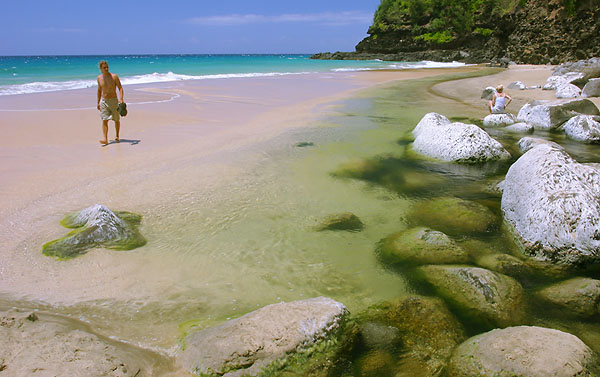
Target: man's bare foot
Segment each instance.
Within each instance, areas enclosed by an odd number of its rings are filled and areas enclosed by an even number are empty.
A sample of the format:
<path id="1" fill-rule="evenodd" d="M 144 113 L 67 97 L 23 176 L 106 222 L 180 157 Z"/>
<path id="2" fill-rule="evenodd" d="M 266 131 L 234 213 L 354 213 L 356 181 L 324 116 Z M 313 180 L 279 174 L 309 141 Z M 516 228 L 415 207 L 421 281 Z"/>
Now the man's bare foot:
<path id="1" fill-rule="evenodd" d="M 99 140 L 99 143 L 105 145 L 109 144 L 108 143 L 108 141 L 104 140 Z"/>

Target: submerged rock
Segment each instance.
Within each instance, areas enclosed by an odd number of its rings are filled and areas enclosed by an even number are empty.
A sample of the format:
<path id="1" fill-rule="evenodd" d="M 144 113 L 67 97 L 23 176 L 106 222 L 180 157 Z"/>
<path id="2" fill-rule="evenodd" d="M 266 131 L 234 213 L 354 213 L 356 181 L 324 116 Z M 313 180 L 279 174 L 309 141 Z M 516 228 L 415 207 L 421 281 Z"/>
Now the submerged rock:
<path id="1" fill-rule="evenodd" d="M 484 233 L 493 229 L 497 222 L 496 217 L 490 209 L 476 202 L 466 200 L 455 197 L 444 197 L 431 200 L 422 201 L 414 205 L 407 217 L 412 223 L 421 224 L 444 233 L 452 235 L 460 235 L 478 233 Z"/>
<path id="2" fill-rule="evenodd" d="M 508 126 L 514 124 L 516 120 L 515 116 L 509 113 L 505 113 L 501 114 L 490 114 L 486 116 L 483 120 L 483 127 L 503 127 Z"/>
<path id="3" fill-rule="evenodd" d="M 578 163 L 562 148 L 552 143 L 546 144 L 535 144 L 511 166 L 506 176 L 501 204 L 505 221 L 521 245 L 524 253 L 537 259 L 572 266 L 580 266 L 600 263 L 600 171 L 594 167 Z"/>
<path id="4" fill-rule="evenodd" d="M 423 118 L 413 131 L 415 139 L 412 145 L 413 150 L 425 156 L 444 161 L 467 163 L 479 163 L 489 161 L 508 159 L 510 155 L 499 142 L 492 138 L 483 130 L 476 125 L 457 122 L 446 124 L 443 116 L 436 114 L 431 116 L 431 112 L 425 116 L 432 119 L 425 122 Z"/>
<path id="5" fill-rule="evenodd" d="M 567 311 L 583 317 L 594 317 L 600 314 L 600 280 L 588 278 L 578 277 L 551 285 L 539 291 L 538 296 L 544 300 L 558 306 Z"/>
<path id="6" fill-rule="evenodd" d="M 446 235 L 444 233 L 427 228 L 421 227 L 417 227 L 393 234 L 383 239 L 380 244 L 379 251 L 380 255 L 384 262 L 392 264 L 407 265 L 459 263 L 466 263 L 469 259 L 468 254 Z"/>
<path id="7" fill-rule="evenodd" d="M 567 136 L 575 140 L 587 143 L 600 143 L 600 116 L 579 115 L 572 118 L 563 125 L 563 128 Z"/>
<path id="8" fill-rule="evenodd" d="M 440 299 L 436 298 L 417 296 L 409 296 L 401 299 L 372 306 L 358 316 L 360 321 L 367 324 L 375 323 L 399 329 L 400 339 L 394 344 L 402 347 L 395 352 L 401 354 L 401 359 L 395 375 L 402 374 L 407 367 L 412 376 L 439 376 L 446 364 L 454 348 L 466 338 L 463 327 Z M 414 370 L 415 365 L 420 367 Z"/>
<path id="9" fill-rule="evenodd" d="M 361 377 L 370 377 L 374 376 L 383 377 L 394 377 L 395 373 L 396 363 L 392 354 L 388 350 L 377 349 L 367 354 L 358 360 L 357 363 L 358 375 Z"/>
<path id="10" fill-rule="evenodd" d="M 475 260 L 475 263 L 479 266 L 494 271 L 517 278 L 522 278 L 531 275 L 533 271 L 525 262 L 511 255 L 505 254 L 490 254 L 488 255 L 483 255 Z"/>
<path id="11" fill-rule="evenodd" d="M 68 259 L 86 253 L 89 248 L 100 247 L 121 250 L 130 250 L 145 245 L 147 240 L 136 230 L 141 220 L 141 216 L 130 212 L 114 212 L 102 205 L 97 204 L 83 210 L 69 214 L 60 222 L 64 227 L 76 229 L 63 238 L 49 242 L 43 245 L 42 250 L 45 255 L 52 256 L 62 259 Z"/>
<path id="12" fill-rule="evenodd" d="M 426 281 L 433 286 L 441 297 L 445 299 L 458 311 L 471 320 L 487 327 L 508 326 L 520 323 L 524 315 L 523 306 L 523 289 L 517 281 L 508 276 L 477 267 L 461 266 L 441 266 L 432 265 L 419 267 L 418 271 L 422 273 Z"/>
<path id="13" fill-rule="evenodd" d="M 558 101 L 553 102 L 545 101 L 538 101 L 524 105 L 520 110 L 517 117 L 518 121 L 525 122 L 532 125 L 536 129 L 544 129 L 548 130 L 558 128 L 565 122 L 574 116 L 583 114 L 592 115 L 600 115 L 600 112 L 594 103 L 586 99 L 574 99 L 576 100 Z"/>
<path id="14" fill-rule="evenodd" d="M 311 299 L 286 303 L 272 304 L 217 326 L 195 332 L 185 338 L 185 349 L 179 353 L 181 362 L 186 369 L 196 374 L 211 376 L 254 376 L 266 370 L 280 370 L 294 363 L 293 358 L 309 353 L 312 359 L 319 359 L 319 354 L 327 354 L 329 363 L 336 363 L 332 356 L 340 346 L 338 342 L 345 324 L 348 311 L 344 305 L 329 298 L 319 297 Z"/>
<path id="15" fill-rule="evenodd" d="M 470 377 L 474 376 L 487 377 L 518 377 L 522 376 L 535 377 L 591 377 L 596 375 L 595 369 L 597 360 L 591 349 L 575 336 L 558 330 L 531 326 L 520 326 L 502 329 L 498 329 L 470 338 L 456 349 L 449 364 L 447 372 L 449 376 L 458 377 Z"/>
<path id="16" fill-rule="evenodd" d="M 320 231 L 331 230 L 361 231 L 364 227 L 364 225 L 362 222 L 357 216 L 352 213 L 348 212 L 344 213 L 332 215 L 325 219 L 316 229 Z"/>

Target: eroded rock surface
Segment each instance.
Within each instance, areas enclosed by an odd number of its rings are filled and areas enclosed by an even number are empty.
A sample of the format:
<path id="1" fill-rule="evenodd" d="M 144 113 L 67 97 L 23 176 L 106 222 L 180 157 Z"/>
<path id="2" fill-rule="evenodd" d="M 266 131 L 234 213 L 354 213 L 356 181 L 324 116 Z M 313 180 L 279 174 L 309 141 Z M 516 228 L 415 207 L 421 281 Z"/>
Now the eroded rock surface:
<path id="1" fill-rule="evenodd" d="M 591 349 L 578 338 L 570 334 L 552 329 L 530 326 L 518 326 L 502 329 L 496 329 L 469 339 L 458 347 L 454 352 L 448 367 L 448 375 L 455 377 L 470 377 L 474 376 L 487 377 L 518 377 L 522 376 L 535 377 L 589 377 L 596 376 L 596 367 L 597 361 Z"/>

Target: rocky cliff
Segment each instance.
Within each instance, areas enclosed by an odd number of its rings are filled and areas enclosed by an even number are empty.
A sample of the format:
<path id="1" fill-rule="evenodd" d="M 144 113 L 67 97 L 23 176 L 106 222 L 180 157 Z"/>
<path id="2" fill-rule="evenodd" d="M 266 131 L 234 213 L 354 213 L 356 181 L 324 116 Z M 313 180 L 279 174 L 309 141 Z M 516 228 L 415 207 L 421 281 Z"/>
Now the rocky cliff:
<path id="1" fill-rule="evenodd" d="M 553 64 L 596 56 L 600 56 L 600 0 L 463 0 L 452 2 L 441 0 L 382 0 L 367 37 L 356 46 L 356 52 L 349 53 L 317 54 L 315 58 L 344 59 L 370 59 L 375 57 L 386 60 L 425 60 L 479 62 L 504 60 L 527 64 Z"/>

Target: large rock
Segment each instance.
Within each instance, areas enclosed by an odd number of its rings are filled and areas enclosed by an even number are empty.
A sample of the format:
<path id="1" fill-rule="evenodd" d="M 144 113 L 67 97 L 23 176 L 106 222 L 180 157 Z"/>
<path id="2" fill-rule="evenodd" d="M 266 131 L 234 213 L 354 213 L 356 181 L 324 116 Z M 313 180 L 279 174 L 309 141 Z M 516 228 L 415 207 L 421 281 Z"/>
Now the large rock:
<path id="1" fill-rule="evenodd" d="M 505 220 L 520 243 L 525 254 L 541 260 L 573 266 L 591 263 L 600 263 L 600 171 L 593 166 L 578 163 L 558 145 L 541 143 L 533 146 L 510 167 L 505 179 L 501 206 Z"/>
<path id="2" fill-rule="evenodd" d="M 534 131 L 534 127 L 531 125 L 524 122 L 519 122 L 508 126 L 503 129 L 505 131 L 517 133 L 530 133 Z"/>
<path id="3" fill-rule="evenodd" d="M 575 81 L 580 80 L 584 77 L 584 73 L 572 72 L 562 74 L 556 74 L 549 77 L 546 82 L 542 89 L 545 90 L 555 90 L 562 85 L 571 83 Z"/>
<path id="4" fill-rule="evenodd" d="M 581 93 L 581 89 L 578 87 L 572 84 L 568 83 L 565 83 L 557 87 L 556 92 L 555 94 L 556 98 L 575 98 L 579 97 Z"/>
<path id="5" fill-rule="evenodd" d="M 508 126 L 514 124 L 516 120 L 515 116 L 509 113 L 505 113 L 501 114 L 490 114 L 486 116 L 483 120 L 483 127 L 503 127 Z"/>
<path id="6" fill-rule="evenodd" d="M 510 89 L 514 89 L 523 90 L 527 89 L 527 87 L 523 82 L 519 81 L 514 81 L 509 84 L 507 88 Z"/>
<path id="7" fill-rule="evenodd" d="M 435 128 L 446 126 L 452 123 L 447 117 L 437 113 L 432 112 L 424 115 L 417 125 L 413 130 L 412 133 L 415 138 L 419 136 L 420 132 L 424 129 L 432 127 Z"/>
<path id="8" fill-rule="evenodd" d="M 595 376 L 596 359 L 592 350 L 579 339 L 573 335 L 553 329 L 529 326 L 518 326 L 502 329 L 496 329 L 469 339 L 458 347 L 453 354 L 447 369 L 448 376 L 459 377 L 519 377 L 523 376 L 532 377 L 590 377 Z"/>
<path id="9" fill-rule="evenodd" d="M 524 105 L 520 110 L 517 117 L 518 121 L 525 122 L 532 125 L 537 129 L 555 129 L 559 127 L 565 122 L 574 116 L 582 114 L 593 115 L 600 115 L 600 112 L 594 103 L 586 99 L 574 99 L 576 100 L 556 101 L 552 102 L 544 101 L 538 101 Z"/>
<path id="10" fill-rule="evenodd" d="M 447 266 L 431 265 L 418 268 L 426 280 L 436 289 L 437 293 L 459 312 L 472 321 L 488 327 L 508 326 L 520 323 L 524 315 L 523 306 L 523 290 L 520 284 L 514 279 L 505 275 L 490 271 L 482 268 L 466 266 Z"/>
<path id="11" fill-rule="evenodd" d="M 585 317 L 594 317 L 600 315 L 600 280 L 588 278 L 578 277 L 551 285 L 539 291 L 538 296 L 544 300 L 558 306 L 563 310 Z"/>
<path id="12" fill-rule="evenodd" d="M 419 377 L 435 377 L 440 375 L 456 346 L 466 339 L 463 327 L 440 299 L 436 298 L 417 296 L 408 296 L 391 302 L 387 302 L 370 307 L 364 312 L 358 315 L 362 334 L 364 339 L 365 327 L 382 326 L 396 330 L 398 335 L 388 349 L 394 350 L 397 355 L 399 349 L 401 355 L 398 369 L 395 375 L 404 375 L 407 368 L 410 376 Z M 374 348 L 370 348 L 369 353 L 382 349 L 380 343 Z M 379 374 L 372 374 L 369 376 L 379 376 Z"/>
<path id="13" fill-rule="evenodd" d="M 186 337 L 185 348 L 180 354 L 180 361 L 186 369 L 196 374 L 233 377 L 237 376 L 256 375 L 277 361 L 279 366 L 285 365 L 285 358 L 311 351 L 316 347 L 322 346 L 326 348 L 332 339 L 332 344 L 343 326 L 348 312 L 344 305 L 329 298 L 319 297 L 311 299 L 286 303 L 272 304 L 217 326 L 201 330 Z"/>
<path id="14" fill-rule="evenodd" d="M 482 91 L 481 98 L 481 99 L 492 100 L 493 96 L 497 93 L 496 89 L 493 87 L 487 87 Z"/>
<path id="15" fill-rule="evenodd" d="M 383 239 L 379 248 L 379 252 L 381 257 L 386 263 L 404 265 L 437 264 L 449 264 L 466 263 L 469 259 L 468 254 L 446 235 L 444 233 L 423 227 L 417 227 L 393 234 Z"/>
<path id="16" fill-rule="evenodd" d="M 594 57 L 589 59 L 563 63 L 555 69 L 553 75 L 560 75 L 568 77 L 577 77 L 571 80 L 572 84 L 580 85 L 584 84 L 591 79 L 600 77 L 600 57 Z"/>
<path id="17" fill-rule="evenodd" d="M 600 97 L 600 78 L 593 78 L 595 79 L 590 79 L 585 85 L 582 90 L 581 95 L 583 97 Z"/>
<path id="18" fill-rule="evenodd" d="M 567 121 L 562 127 L 567 135 L 572 139 L 587 143 L 596 143 L 600 142 L 600 116 L 578 115 Z"/>
<path id="19" fill-rule="evenodd" d="M 488 232 L 494 228 L 497 222 L 496 217 L 490 209 L 479 203 L 455 197 L 442 197 L 437 199 L 426 200 L 416 203 L 407 217 L 411 223 L 423 225 L 450 235 L 479 234 Z"/>
<path id="20" fill-rule="evenodd" d="M 548 140 L 534 137 L 523 137 L 518 141 L 518 145 L 521 152 L 524 153 L 537 146 L 542 145 L 548 145 L 559 149 L 563 149 L 563 147 L 556 143 Z"/>
<path id="21" fill-rule="evenodd" d="M 525 278 L 531 275 L 533 272 L 531 268 L 521 260 L 511 255 L 495 253 L 497 254 L 491 254 L 483 255 L 475 260 L 475 263 L 479 266 L 494 271 L 519 279 Z"/>
<path id="22" fill-rule="evenodd" d="M 412 145 L 413 149 L 417 152 L 426 156 L 445 161 L 468 163 L 477 163 L 494 160 L 509 159 L 510 155 L 502 146 L 499 142 L 490 137 L 485 131 L 475 125 L 457 122 L 448 124 L 443 123 L 443 118 L 434 118 L 436 122 L 419 123 L 413 132 L 416 137 Z"/>
<path id="23" fill-rule="evenodd" d="M 130 212 L 114 212 L 102 205 L 97 204 L 83 210 L 69 214 L 60 222 L 64 227 L 76 229 L 63 238 L 46 243 L 42 248 L 44 254 L 62 259 L 69 259 L 85 253 L 91 248 L 100 247 L 121 250 L 130 250 L 145 245 L 146 241 L 137 228 L 141 220 L 141 216 Z"/>
<path id="24" fill-rule="evenodd" d="M 141 349 L 129 344 L 110 339 L 94 332 L 87 323 L 71 318 L 42 312 L 22 311 L 13 309 L 8 311 L 0 311 L 0 375 L 9 377 L 42 376 L 66 376 L 81 377 L 96 376 L 119 377 L 150 376 L 170 376 L 174 368 L 172 361 L 157 353 Z"/>

